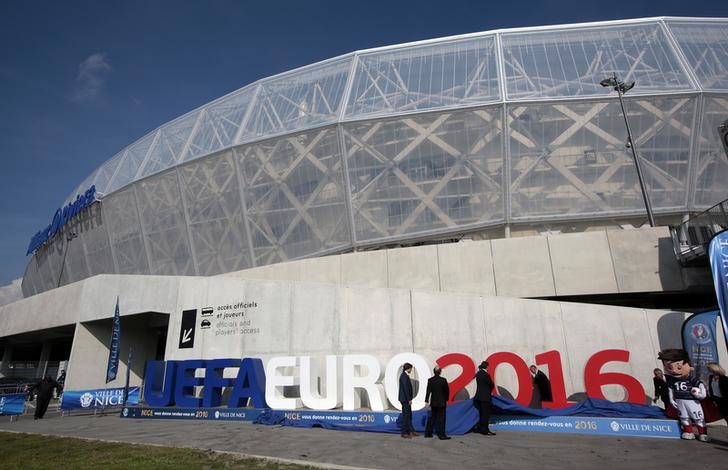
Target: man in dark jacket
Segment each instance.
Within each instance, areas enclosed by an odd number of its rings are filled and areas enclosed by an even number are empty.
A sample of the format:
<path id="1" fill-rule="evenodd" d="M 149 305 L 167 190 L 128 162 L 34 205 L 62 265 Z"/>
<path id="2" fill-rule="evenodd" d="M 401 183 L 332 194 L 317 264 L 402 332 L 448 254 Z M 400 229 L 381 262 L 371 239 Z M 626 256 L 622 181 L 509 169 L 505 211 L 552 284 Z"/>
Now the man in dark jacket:
<path id="1" fill-rule="evenodd" d="M 483 360 L 479 366 L 475 376 L 476 384 L 476 391 L 473 400 L 474 405 L 479 412 L 479 423 L 475 431 L 484 435 L 495 435 L 495 433 L 489 430 L 489 421 L 491 410 L 491 395 L 494 388 L 494 384 L 487 370 L 489 363 Z"/>
<path id="2" fill-rule="evenodd" d="M 42 419 L 48 407 L 50 401 L 53 395 L 53 389 L 58 387 L 58 383 L 49 376 L 46 376 L 34 386 L 37 395 L 36 402 L 36 407 L 34 419 Z"/>
<path id="3" fill-rule="evenodd" d="M 440 440 L 452 439 L 446 433 L 445 429 L 446 417 L 446 408 L 449 397 L 449 386 L 447 380 L 441 376 L 441 368 L 437 365 L 433 370 L 434 376 L 429 379 L 427 384 L 425 402 L 430 405 L 431 411 L 426 424 L 425 435 L 426 438 L 432 438 L 433 425 L 437 425 L 437 434 Z"/>
<path id="4" fill-rule="evenodd" d="M 411 405 L 413 398 L 413 388 L 409 376 L 412 370 L 412 364 L 406 362 L 403 366 L 403 370 L 399 378 L 399 389 L 398 400 L 402 407 L 402 411 L 400 419 L 401 437 L 404 438 L 410 438 L 419 435 L 413 431 L 412 424 L 412 412 Z"/>
<path id="5" fill-rule="evenodd" d="M 533 383 L 536 388 L 539 392 L 541 402 L 553 402 L 551 385 L 550 381 L 547 376 L 534 365 L 531 365 L 529 368 L 533 376 Z"/>

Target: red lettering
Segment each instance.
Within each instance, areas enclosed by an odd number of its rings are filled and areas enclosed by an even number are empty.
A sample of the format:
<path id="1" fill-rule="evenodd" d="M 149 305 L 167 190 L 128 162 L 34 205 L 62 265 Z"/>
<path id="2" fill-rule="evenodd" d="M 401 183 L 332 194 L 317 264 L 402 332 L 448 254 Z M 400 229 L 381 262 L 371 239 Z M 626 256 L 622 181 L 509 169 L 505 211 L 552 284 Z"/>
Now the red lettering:
<path id="1" fill-rule="evenodd" d="M 449 383 L 449 388 L 450 394 L 448 403 L 454 403 L 456 394 L 462 390 L 466 385 L 472 381 L 475 374 L 476 369 L 474 361 L 467 355 L 460 353 L 449 353 L 442 356 L 436 360 L 436 364 L 442 369 L 455 364 L 461 368 L 461 374 Z"/>
<path id="2" fill-rule="evenodd" d="M 543 408 L 554 409 L 558 409 L 567 407 L 577 402 L 568 402 L 566 394 L 562 362 L 559 351 L 553 350 L 535 355 L 536 364 L 541 365 L 545 365 L 548 369 L 552 393 L 552 401 L 542 401 Z"/>
<path id="3" fill-rule="evenodd" d="M 529 406 L 532 398 L 532 381 L 530 372 L 528 366 L 521 357 L 511 352 L 498 352 L 492 354 L 486 359 L 489 363 L 490 369 L 494 384 L 496 384 L 495 392 L 497 391 L 496 368 L 502 364 L 508 364 L 512 366 L 516 373 L 518 384 L 518 394 L 515 399 L 515 401 L 525 406 Z"/>
<path id="4" fill-rule="evenodd" d="M 585 390 L 587 395 L 594 398 L 606 399 L 602 392 L 602 386 L 614 384 L 623 387 L 627 395 L 626 401 L 631 403 L 644 404 L 646 397 L 644 389 L 638 380 L 631 376 L 623 373 L 609 372 L 601 372 L 602 366 L 609 362 L 628 362 L 630 353 L 626 350 L 616 349 L 610 349 L 596 352 L 586 363 L 584 374 Z"/>

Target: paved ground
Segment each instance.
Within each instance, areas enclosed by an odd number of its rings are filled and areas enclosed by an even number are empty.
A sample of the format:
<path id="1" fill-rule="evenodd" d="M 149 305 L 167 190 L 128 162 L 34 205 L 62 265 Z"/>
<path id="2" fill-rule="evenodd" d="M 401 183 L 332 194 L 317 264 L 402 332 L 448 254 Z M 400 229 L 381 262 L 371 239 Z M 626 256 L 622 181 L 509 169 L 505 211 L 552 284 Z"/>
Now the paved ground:
<path id="1" fill-rule="evenodd" d="M 247 422 L 228 422 L 169 420 L 144 420 L 122 419 L 115 415 L 97 416 L 89 415 L 60 417 L 57 413 L 49 412 L 43 420 L 35 421 L 29 415 L 12 422 L 8 417 L 0 417 L 0 430 L 97 439 L 115 441 L 208 449 L 297 461 L 323 467 L 352 467 L 402 470 L 403 467 L 432 468 L 457 470 L 475 468 L 603 469 L 610 466 L 615 470 L 624 468 L 659 469 L 686 467 L 692 470 L 723 468 L 728 459 L 728 427 L 716 426 L 710 428 L 711 442 L 671 440 L 627 437 L 621 438 L 611 437 L 538 433 L 502 432 L 492 437 L 470 434 L 443 441 L 423 438 L 403 439 L 397 435 L 257 425 Z"/>

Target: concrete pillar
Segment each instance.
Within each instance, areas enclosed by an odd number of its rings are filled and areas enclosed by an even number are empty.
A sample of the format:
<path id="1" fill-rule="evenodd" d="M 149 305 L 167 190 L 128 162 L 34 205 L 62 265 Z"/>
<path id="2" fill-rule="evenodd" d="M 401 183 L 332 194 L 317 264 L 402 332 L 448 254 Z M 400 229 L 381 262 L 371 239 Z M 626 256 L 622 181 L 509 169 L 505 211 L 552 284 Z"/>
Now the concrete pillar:
<path id="1" fill-rule="evenodd" d="M 4 377 L 9 375 L 9 368 L 12 358 L 13 348 L 12 344 L 8 343 L 5 346 L 2 358 L 0 360 L 0 377 Z"/>
<path id="2" fill-rule="evenodd" d="M 39 360 L 38 364 L 37 375 L 39 377 L 44 377 L 46 373 L 52 345 L 46 342 L 47 343 L 43 343 Z"/>

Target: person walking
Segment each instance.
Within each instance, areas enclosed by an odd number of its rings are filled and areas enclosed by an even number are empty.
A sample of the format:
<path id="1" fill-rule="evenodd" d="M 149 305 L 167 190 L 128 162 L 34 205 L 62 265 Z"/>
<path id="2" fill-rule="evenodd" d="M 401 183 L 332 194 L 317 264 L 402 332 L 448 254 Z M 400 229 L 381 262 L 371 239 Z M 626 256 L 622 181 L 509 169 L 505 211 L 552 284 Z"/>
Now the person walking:
<path id="1" fill-rule="evenodd" d="M 36 395 L 36 411 L 35 409 L 34 419 L 42 419 L 46 412 L 50 401 L 53 395 L 53 390 L 58 388 L 58 383 L 49 376 L 46 376 L 35 385 Z"/>
<path id="2" fill-rule="evenodd" d="M 438 365 L 433 370 L 434 376 L 428 379 L 426 391 L 425 401 L 430 407 L 430 414 L 427 421 L 424 438 L 432 438 L 433 426 L 436 426 L 436 431 L 439 439 L 444 440 L 452 439 L 446 433 L 446 412 L 447 402 L 449 398 L 449 386 L 447 380 L 441 376 L 441 369 Z"/>
<path id="3" fill-rule="evenodd" d="M 401 374 L 399 378 L 399 389 L 398 400 L 402 407 L 402 412 L 400 418 L 401 438 L 411 438 L 419 435 L 413 430 L 412 423 L 412 410 L 411 405 L 413 398 L 413 387 L 409 376 L 412 370 L 413 365 L 409 363 L 405 363 Z"/>
<path id="4" fill-rule="evenodd" d="M 492 392 L 494 388 L 494 382 L 487 371 L 489 364 L 486 360 L 479 365 L 475 376 L 476 384 L 476 391 L 473 400 L 474 405 L 479 413 L 479 422 L 476 428 L 476 432 L 485 435 L 496 435 L 489 428 L 489 421 L 492 403 Z"/>

